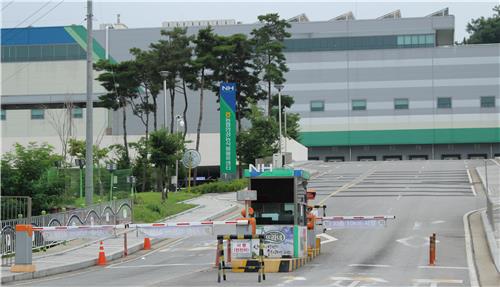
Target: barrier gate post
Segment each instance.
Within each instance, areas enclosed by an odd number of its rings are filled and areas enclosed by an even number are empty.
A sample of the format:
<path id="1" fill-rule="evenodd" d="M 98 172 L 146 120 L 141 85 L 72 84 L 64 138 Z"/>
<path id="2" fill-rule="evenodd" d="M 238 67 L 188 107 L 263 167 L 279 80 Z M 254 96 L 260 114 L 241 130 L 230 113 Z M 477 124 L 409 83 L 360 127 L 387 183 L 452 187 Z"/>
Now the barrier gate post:
<path id="1" fill-rule="evenodd" d="M 33 229 L 31 224 L 18 224 L 15 229 L 16 231 L 15 259 L 15 264 L 11 268 L 11 272 L 35 272 L 35 265 L 32 264 L 32 243 Z"/>

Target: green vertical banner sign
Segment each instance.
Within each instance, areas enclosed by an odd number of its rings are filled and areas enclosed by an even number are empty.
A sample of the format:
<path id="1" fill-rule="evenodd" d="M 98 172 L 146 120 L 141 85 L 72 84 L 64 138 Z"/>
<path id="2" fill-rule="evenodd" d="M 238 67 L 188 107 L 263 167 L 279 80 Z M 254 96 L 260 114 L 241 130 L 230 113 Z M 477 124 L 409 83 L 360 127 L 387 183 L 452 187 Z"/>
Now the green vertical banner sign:
<path id="1" fill-rule="evenodd" d="M 222 82 L 220 86 L 220 176 L 224 179 L 231 179 L 236 177 L 236 102 L 236 83 L 232 83 Z"/>

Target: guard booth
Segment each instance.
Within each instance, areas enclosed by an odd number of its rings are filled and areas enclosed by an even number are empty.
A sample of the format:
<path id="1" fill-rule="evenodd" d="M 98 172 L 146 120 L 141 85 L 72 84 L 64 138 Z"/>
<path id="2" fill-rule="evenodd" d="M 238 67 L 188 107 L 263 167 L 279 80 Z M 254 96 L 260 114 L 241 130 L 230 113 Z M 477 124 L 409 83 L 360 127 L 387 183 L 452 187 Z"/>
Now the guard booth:
<path id="1" fill-rule="evenodd" d="M 307 182 L 310 176 L 307 171 L 287 168 L 277 168 L 269 169 L 262 171 L 254 168 L 249 170 L 244 170 L 244 176 L 249 178 L 249 189 L 257 191 L 257 199 L 251 203 L 256 221 L 257 227 L 257 234 L 265 234 L 264 247 L 264 255 L 268 258 L 306 258 L 308 254 L 308 247 L 315 247 L 315 239 L 308 243 L 308 238 L 316 238 L 314 234 L 313 230 L 307 230 Z"/>

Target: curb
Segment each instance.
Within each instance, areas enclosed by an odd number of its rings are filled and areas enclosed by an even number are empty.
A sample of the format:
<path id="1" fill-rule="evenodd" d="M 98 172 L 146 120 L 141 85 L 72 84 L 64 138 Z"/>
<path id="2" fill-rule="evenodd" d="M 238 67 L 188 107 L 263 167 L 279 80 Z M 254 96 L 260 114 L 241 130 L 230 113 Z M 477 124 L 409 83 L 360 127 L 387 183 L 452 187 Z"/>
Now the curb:
<path id="1" fill-rule="evenodd" d="M 474 251 L 472 245 L 472 235 L 470 231 L 470 227 L 469 216 L 474 213 L 479 211 L 482 209 L 478 209 L 467 212 L 463 217 L 464 230 L 465 236 L 465 240 L 466 256 L 469 272 L 469 276 L 471 287 L 480 287 L 478 279 L 476 266 L 474 258 Z"/>
<path id="2" fill-rule="evenodd" d="M 96 266 L 97 257 L 93 259 L 90 259 L 80 262 L 46 269 L 33 272 L 34 273 L 22 273 L 9 275 L 1 277 L 1 284 L 21 280 L 35 279 L 49 276 L 73 271 L 84 268 Z M 236 204 L 232 204 L 230 207 L 204 218 L 203 220 L 209 220 L 223 216 L 232 212 L 240 207 Z M 56 253 L 44 255 L 36 258 L 41 258 L 51 256 L 68 252 L 94 244 L 97 242 L 114 237 L 114 236 L 97 240 Z M 142 250 L 143 243 L 140 242 L 128 247 L 128 254 L 130 255 Z M 106 256 L 107 261 L 113 261 L 123 257 L 123 250 L 120 250 Z M 203 205 L 199 205 L 192 208 L 166 218 L 161 221 L 164 221 L 195 210 L 196 209 L 203 207 Z M 167 238 L 163 239 L 151 239 L 152 243 L 157 243 L 167 239 Z M 129 233 L 134 231 L 130 230 Z"/>
<path id="3" fill-rule="evenodd" d="M 499 251 L 494 234 L 488 219 L 486 215 L 486 210 L 485 210 L 481 212 L 481 217 L 483 225 L 484 230 L 489 248 L 490 254 L 493 260 L 497 272 L 500 272 L 500 256 Z"/>
<path id="4" fill-rule="evenodd" d="M 35 279 L 45 277 L 62 273 L 74 271 L 79 269 L 91 267 L 96 265 L 97 256 L 96 258 L 90 259 L 84 261 L 66 265 L 41 270 L 30 273 L 22 273 L 5 276 L 1 278 L 1 284 L 5 283 L 21 280 Z M 106 256 L 107 261 L 112 261 L 123 257 L 123 250 L 119 250 Z M 128 254 L 132 254 L 142 249 L 143 242 L 138 242 L 128 248 Z"/>

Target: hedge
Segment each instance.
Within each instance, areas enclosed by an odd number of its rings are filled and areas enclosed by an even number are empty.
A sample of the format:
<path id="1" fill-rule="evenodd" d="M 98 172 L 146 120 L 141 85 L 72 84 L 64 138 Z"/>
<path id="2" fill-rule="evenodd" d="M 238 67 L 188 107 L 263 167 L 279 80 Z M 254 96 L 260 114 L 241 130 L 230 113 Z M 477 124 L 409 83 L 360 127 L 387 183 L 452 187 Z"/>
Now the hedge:
<path id="1" fill-rule="evenodd" d="M 191 188 L 191 192 L 203 194 L 208 193 L 213 193 L 232 192 L 244 189 L 248 186 L 248 179 L 238 179 L 228 182 L 220 181 L 199 185 Z"/>

